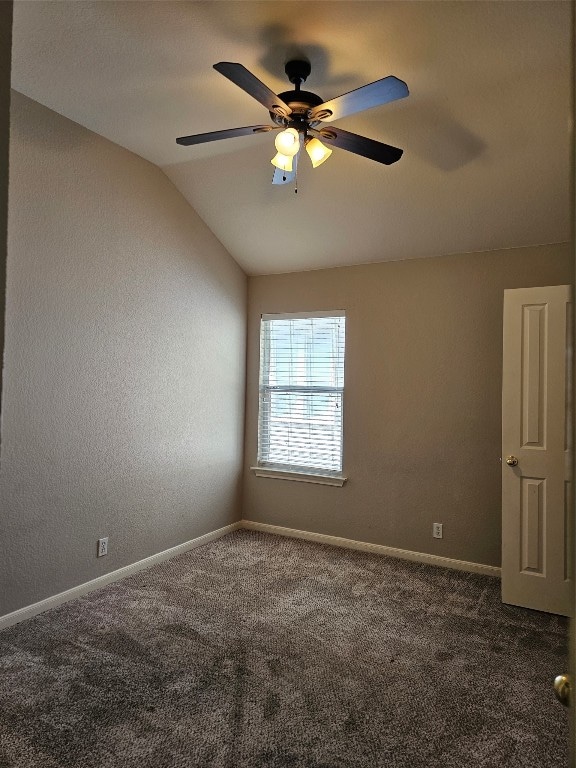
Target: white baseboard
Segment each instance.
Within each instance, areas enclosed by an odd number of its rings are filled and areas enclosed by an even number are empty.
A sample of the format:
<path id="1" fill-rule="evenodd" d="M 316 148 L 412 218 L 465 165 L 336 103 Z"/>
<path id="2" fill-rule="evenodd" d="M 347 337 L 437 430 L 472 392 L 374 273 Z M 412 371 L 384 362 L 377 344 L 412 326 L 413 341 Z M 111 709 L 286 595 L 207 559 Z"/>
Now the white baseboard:
<path id="1" fill-rule="evenodd" d="M 107 584 L 120 580 L 156 564 L 220 538 L 225 535 L 242 527 L 241 522 L 236 522 L 136 562 L 101 576 L 43 600 L 0 617 L 0 629 L 6 628 L 71 600 L 78 598 Z"/>
<path id="2" fill-rule="evenodd" d="M 242 520 L 211 532 L 106 574 L 48 598 L 0 617 L 0 629 L 4 629 L 64 603 L 80 597 L 113 582 L 118 581 L 156 564 L 220 538 L 225 535 L 241 528 L 312 541 L 345 548 L 357 550 L 444 567 L 464 571 L 499 577 L 501 569 L 497 567 L 453 559 L 435 555 L 394 548 L 386 546 L 318 533 L 294 529 L 246 520 Z"/>
<path id="3" fill-rule="evenodd" d="M 265 532 L 282 536 L 307 540 L 345 548 L 369 552 L 381 555 L 419 562 L 432 565 L 491 576 L 500 577 L 501 569 L 497 567 L 424 553 L 406 550 L 318 533 L 304 531 L 246 520 L 241 520 L 241 527 L 245 529 Z"/>

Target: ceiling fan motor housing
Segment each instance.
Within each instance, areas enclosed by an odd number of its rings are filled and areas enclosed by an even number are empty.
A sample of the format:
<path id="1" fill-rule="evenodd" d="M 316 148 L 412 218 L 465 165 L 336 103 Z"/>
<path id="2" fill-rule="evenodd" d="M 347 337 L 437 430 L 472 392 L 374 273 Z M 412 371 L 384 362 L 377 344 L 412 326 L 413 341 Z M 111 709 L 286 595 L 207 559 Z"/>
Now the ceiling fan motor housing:
<path id="1" fill-rule="evenodd" d="M 306 119 L 310 109 L 323 103 L 323 99 L 319 96 L 311 92 L 299 90 L 294 90 L 278 94 L 279 98 L 292 109 L 291 115 L 287 118 L 270 112 L 271 119 L 278 124 L 287 124 L 291 122 L 301 122 Z"/>

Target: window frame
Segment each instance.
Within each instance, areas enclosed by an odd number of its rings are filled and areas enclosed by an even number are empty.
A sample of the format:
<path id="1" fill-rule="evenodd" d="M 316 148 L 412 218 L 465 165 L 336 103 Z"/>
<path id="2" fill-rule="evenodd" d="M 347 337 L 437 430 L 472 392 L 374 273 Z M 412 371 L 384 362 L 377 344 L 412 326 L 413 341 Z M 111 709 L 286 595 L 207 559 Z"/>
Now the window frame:
<path id="1" fill-rule="evenodd" d="M 262 429 L 262 391 L 263 387 L 272 389 L 269 384 L 263 384 L 262 379 L 263 371 L 270 372 L 270 365 L 265 363 L 264 357 L 267 349 L 263 343 L 263 321 L 273 321 L 341 317 L 345 319 L 344 330 L 344 356 L 343 363 L 345 367 L 346 347 L 346 310 L 319 310 L 313 311 L 286 313 L 264 313 L 260 315 L 259 342 L 258 407 L 257 428 L 257 465 L 250 467 L 256 476 L 335 486 L 343 486 L 347 479 L 343 474 L 344 466 L 344 410 L 345 376 L 341 387 L 288 386 L 274 387 L 272 391 L 316 392 L 323 393 L 336 392 L 340 393 L 340 410 L 341 416 L 340 439 L 340 457 L 341 469 L 335 470 L 277 463 L 261 460 L 261 444 L 269 433 Z"/>

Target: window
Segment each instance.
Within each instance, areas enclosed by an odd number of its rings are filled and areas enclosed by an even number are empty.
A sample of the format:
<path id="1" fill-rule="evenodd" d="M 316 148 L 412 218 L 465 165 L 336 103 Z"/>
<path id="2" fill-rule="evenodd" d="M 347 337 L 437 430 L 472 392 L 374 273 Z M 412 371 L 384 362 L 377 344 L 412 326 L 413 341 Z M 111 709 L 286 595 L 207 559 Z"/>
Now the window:
<path id="1" fill-rule="evenodd" d="M 341 482 L 328 483 L 342 485 L 342 457 L 345 321 L 344 311 L 334 311 L 301 314 L 277 315 L 263 315 L 261 322 L 258 446 L 258 469 L 269 469 L 265 473 L 283 477 L 288 473 L 299 473 L 294 479 L 302 479 L 305 473 L 309 482 L 329 481 L 330 477 L 338 478 Z"/>

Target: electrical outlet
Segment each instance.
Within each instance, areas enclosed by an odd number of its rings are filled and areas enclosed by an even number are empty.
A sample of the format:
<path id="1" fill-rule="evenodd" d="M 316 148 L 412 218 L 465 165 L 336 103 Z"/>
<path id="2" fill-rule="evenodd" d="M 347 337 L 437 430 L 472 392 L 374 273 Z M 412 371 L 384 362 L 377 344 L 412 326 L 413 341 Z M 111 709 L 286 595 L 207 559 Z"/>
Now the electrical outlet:
<path id="1" fill-rule="evenodd" d="M 433 537 L 436 538 L 442 539 L 443 537 L 443 524 L 441 523 L 433 523 Z"/>
<path id="2" fill-rule="evenodd" d="M 100 557 L 104 556 L 108 554 L 108 537 L 105 537 L 98 540 L 97 545 L 97 556 Z"/>

